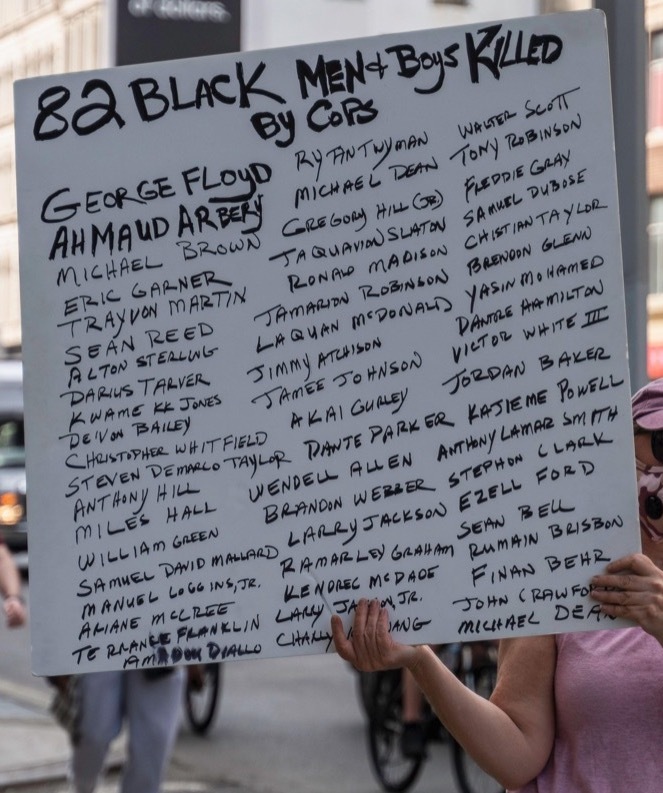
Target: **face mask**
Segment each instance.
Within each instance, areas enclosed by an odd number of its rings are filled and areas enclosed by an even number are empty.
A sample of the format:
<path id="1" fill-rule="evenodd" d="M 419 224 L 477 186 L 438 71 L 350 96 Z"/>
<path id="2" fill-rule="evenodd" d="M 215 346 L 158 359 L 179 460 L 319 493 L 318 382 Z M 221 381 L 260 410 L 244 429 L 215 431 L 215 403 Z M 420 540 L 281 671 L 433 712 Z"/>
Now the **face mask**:
<path id="1" fill-rule="evenodd" d="M 653 542 L 663 542 L 663 492 L 663 465 L 647 466 L 636 459 L 639 512 L 641 526 Z M 653 521 L 660 521 L 660 527 L 655 526 Z"/>

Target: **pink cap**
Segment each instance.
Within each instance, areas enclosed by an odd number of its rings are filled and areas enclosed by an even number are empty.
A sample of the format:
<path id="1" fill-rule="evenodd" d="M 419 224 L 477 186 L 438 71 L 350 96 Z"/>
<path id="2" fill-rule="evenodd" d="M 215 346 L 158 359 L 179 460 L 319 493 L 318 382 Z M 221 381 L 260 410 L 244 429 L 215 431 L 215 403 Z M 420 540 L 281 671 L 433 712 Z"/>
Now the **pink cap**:
<path id="1" fill-rule="evenodd" d="M 632 412 L 633 420 L 640 428 L 650 431 L 652 430 L 663 429 L 663 378 L 650 382 L 635 393 L 632 398 Z"/>

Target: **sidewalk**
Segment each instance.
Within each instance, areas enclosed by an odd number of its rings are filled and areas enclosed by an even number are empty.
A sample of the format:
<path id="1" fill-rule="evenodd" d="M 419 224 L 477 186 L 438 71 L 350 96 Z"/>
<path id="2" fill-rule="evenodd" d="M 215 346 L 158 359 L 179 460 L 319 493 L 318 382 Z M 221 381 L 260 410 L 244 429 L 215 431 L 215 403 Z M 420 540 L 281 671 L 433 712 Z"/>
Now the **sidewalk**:
<path id="1" fill-rule="evenodd" d="M 65 778 L 69 749 L 67 735 L 54 721 L 48 713 L 49 693 L 11 684 L 7 681 L 0 680 L 0 775 L 0 790 L 20 785 L 27 785 Z"/>
<path id="2" fill-rule="evenodd" d="M 69 793 L 70 788 L 67 783 L 67 767 L 69 755 L 69 743 L 65 731 L 57 725 L 48 712 L 51 697 L 49 689 L 42 691 L 10 683 L 0 678 L 0 791 L 20 791 L 36 793 Z M 211 786 L 206 783 L 176 778 L 177 770 L 171 762 L 170 774 L 163 786 L 163 793 L 252 793 L 234 786 Z M 116 793 L 118 788 L 112 774 L 121 768 L 124 757 L 124 745 L 121 737 L 113 747 L 109 759 L 109 778 L 99 786 L 97 793 Z"/>

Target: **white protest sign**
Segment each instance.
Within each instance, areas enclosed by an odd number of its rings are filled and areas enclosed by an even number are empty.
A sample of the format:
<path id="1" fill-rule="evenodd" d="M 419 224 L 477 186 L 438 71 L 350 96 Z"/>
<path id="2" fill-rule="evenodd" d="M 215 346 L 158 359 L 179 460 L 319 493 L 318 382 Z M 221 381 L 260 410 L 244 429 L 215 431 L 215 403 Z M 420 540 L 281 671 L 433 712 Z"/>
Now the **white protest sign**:
<path id="1" fill-rule="evenodd" d="M 589 577 L 610 559 L 638 548 L 619 232 L 604 17 L 596 11 L 33 79 L 16 85 L 17 154 L 30 520 L 33 669 L 39 674 L 329 651 L 331 613 L 350 621 L 359 597 L 380 597 L 390 608 L 393 630 L 406 641 L 423 642 L 598 628 L 608 625 L 587 597 Z"/>

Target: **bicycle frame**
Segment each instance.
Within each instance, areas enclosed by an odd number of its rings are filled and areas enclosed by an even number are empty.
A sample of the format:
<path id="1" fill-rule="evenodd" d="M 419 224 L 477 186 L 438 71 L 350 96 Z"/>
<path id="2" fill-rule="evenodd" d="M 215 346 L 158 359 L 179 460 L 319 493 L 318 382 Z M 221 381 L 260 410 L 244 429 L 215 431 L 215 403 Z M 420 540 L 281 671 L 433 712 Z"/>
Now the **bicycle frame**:
<path id="1" fill-rule="evenodd" d="M 405 757 L 401 751 L 402 719 L 402 696 L 401 669 L 375 673 L 360 673 L 359 680 L 360 697 L 368 719 L 368 739 L 371 764 L 375 775 L 382 788 L 389 793 L 400 793 L 410 788 L 416 781 L 424 765 L 425 757 Z M 464 684 L 486 697 L 492 693 L 496 678 L 496 652 L 494 642 L 475 642 L 439 646 L 436 651 L 442 660 Z M 450 746 L 455 777 L 461 793 L 499 793 L 503 790 L 496 781 L 483 772 L 457 742 L 450 738 Z M 447 734 L 430 707 L 426 702 L 423 720 L 424 733 L 428 744 L 441 741 Z"/>

